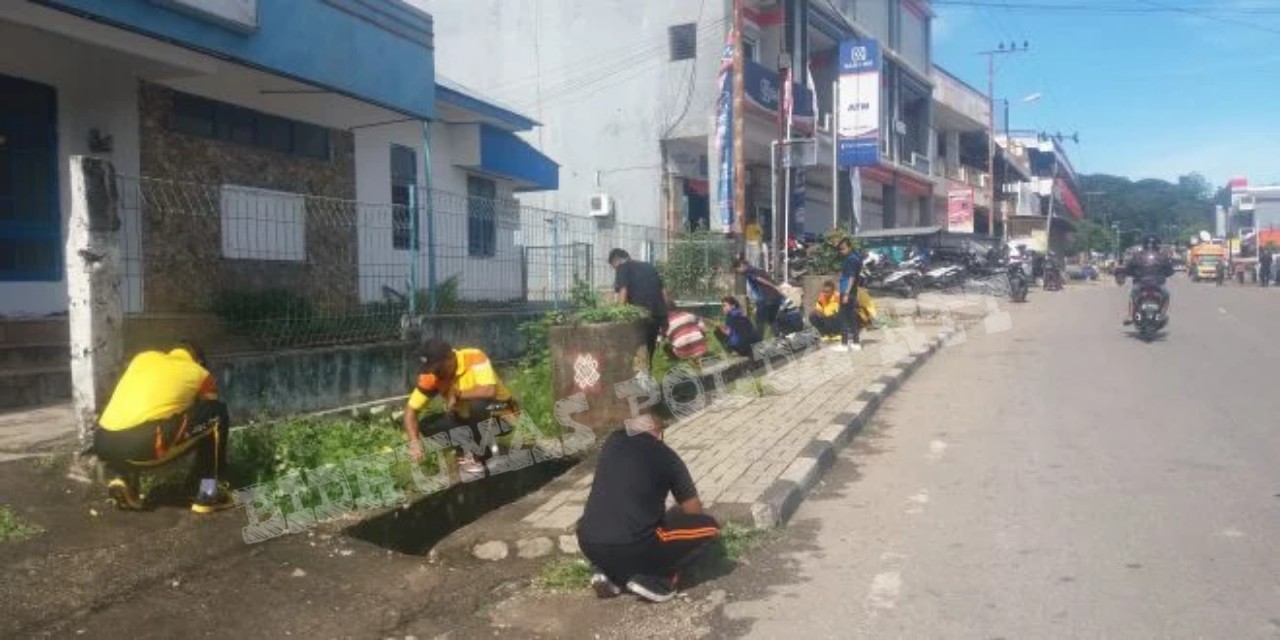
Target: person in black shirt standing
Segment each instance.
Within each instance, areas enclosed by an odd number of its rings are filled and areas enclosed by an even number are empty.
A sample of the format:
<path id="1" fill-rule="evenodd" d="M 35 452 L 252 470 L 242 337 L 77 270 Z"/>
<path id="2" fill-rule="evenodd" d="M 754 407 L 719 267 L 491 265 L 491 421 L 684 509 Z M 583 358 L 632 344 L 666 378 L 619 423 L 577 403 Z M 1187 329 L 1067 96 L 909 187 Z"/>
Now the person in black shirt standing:
<path id="1" fill-rule="evenodd" d="M 616 247 L 609 253 L 608 262 L 615 271 L 615 280 L 614 289 L 618 296 L 620 302 L 644 308 L 651 313 L 646 330 L 646 345 L 651 368 L 658 337 L 665 333 L 667 322 L 666 296 L 662 279 L 655 268 L 649 263 L 632 260 L 626 251 Z"/>
<path id="2" fill-rule="evenodd" d="M 852 244 L 847 238 L 841 240 L 837 247 L 841 260 L 841 269 L 839 286 L 840 302 L 839 316 L 842 329 L 842 341 L 840 345 L 832 346 L 833 350 L 840 351 L 861 350 L 860 339 L 860 324 L 857 314 L 857 288 L 862 269 L 862 258 L 853 248 Z"/>
<path id="3" fill-rule="evenodd" d="M 662 425 L 656 416 L 649 415 L 636 419 L 643 429 L 633 434 L 633 423 L 609 436 L 603 444 L 583 516 L 578 524 L 577 535 L 581 551 L 597 570 L 590 582 L 600 598 L 620 595 L 623 584 L 629 591 L 651 602 L 663 602 L 675 596 L 680 571 L 718 538 L 720 529 L 716 520 L 703 512 L 696 488 L 685 465 L 678 455 L 662 441 Z M 664 514 L 668 493 L 678 505 Z"/>

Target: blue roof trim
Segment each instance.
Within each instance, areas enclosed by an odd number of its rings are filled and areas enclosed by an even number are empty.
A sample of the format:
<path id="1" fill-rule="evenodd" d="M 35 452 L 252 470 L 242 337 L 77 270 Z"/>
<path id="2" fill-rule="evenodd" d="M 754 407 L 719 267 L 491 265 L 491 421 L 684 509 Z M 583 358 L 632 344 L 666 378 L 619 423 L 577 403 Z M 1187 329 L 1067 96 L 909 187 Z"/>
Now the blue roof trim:
<path id="1" fill-rule="evenodd" d="M 547 191 L 559 189 L 559 165 L 513 133 L 484 123 L 480 126 L 480 171 L 512 179 L 516 182 L 514 191 Z"/>
<path id="2" fill-rule="evenodd" d="M 171 10 L 164 0 L 32 0 L 43 5 L 272 74 L 290 78 L 421 119 L 434 119 L 435 95 L 434 51 L 428 45 L 431 26 L 428 14 L 406 11 L 390 0 L 258 0 L 255 30 L 228 29 L 225 24 L 190 11 Z M 397 23 L 397 15 L 414 20 Z"/>
<path id="3" fill-rule="evenodd" d="M 483 117 L 490 118 L 508 126 L 511 131 L 528 131 L 540 125 L 540 123 L 516 112 L 506 109 L 436 82 L 435 90 L 436 100 L 475 113 Z"/>

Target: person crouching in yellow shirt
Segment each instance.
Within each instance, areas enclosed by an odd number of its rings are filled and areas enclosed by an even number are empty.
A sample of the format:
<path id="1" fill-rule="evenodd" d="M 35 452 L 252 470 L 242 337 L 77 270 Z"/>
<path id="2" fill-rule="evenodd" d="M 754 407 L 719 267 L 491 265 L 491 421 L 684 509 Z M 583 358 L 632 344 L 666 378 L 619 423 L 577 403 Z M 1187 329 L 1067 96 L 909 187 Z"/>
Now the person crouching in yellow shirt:
<path id="1" fill-rule="evenodd" d="M 840 305 L 840 299 L 836 292 L 836 284 L 832 281 L 825 281 L 810 316 L 810 323 L 820 334 L 824 340 L 835 340 L 839 338 L 841 330 L 838 316 Z"/>
<path id="2" fill-rule="evenodd" d="M 216 380 L 209 370 L 203 351 L 194 344 L 184 343 L 167 352 L 146 350 L 133 358 L 118 383 L 94 433 L 93 451 L 103 462 L 109 474 L 108 492 L 119 509 L 132 510 L 144 509 L 144 502 L 138 491 L 139 472 L 162 466 L 194 450 L 195 458 L 192 475 L 199 480 L 199 489 L 190 509 L 197 513 L 208 513 L 235 506 L 219 480 L 226 461 L 229 432 L 228 407 L 218 399 Z"/>
<path id="3" fill-rule="evenodd" d="M 462 448 L 459 463 L 460 470 L 477 475 L 485 473 L 484 460 L 491 454 L 487 451 L 476 453 L 484 441 L 479 426 L 488 419 L 514 415 L 519 409 L 511 393 L 498 377 L 488 356 L 481 349 L 469 348 L 455 349 L 443 340 L 433 339 L 426 342 L 419 352 L 420 370 L 417 382 L 407 404 L 403 424 L 408 440 L 410 454 L 415 462 L 420 462 L 424 454 L 421 438 L 451 432 L 459 426 L 470 427 L 474 445 Z M 446 408 L 445 414 L 418 416 L 435 396 L 444 397 Z M 498 425 L 501 431 L 507 430 L 507 425 L 500 419 Z"/>

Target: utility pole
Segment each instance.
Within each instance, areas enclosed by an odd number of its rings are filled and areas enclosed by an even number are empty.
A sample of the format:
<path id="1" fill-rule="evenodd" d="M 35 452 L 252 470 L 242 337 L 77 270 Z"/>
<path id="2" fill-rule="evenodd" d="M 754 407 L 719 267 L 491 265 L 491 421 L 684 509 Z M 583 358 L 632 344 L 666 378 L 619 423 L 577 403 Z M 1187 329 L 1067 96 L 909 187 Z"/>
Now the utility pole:
<path id="1" fill-rule="evenodd" d="M 732 230 L 738 237 L 737 243 L 741 251 L 744 240 L 742 235 L 745 229 L 746 199 L 746 167 L 744 142 L 745 78 L 745 60 L 743 42 L 743 0 L 733 0 L 733 125 L 733 151 L 734 221 Z"/>
<path id="2" fill-rule="evenodd" d="M 1004 43 L 1000 43 L 997 49 L 980 52 L 979 55 L 985 55 L 988 59 L 988 142 L 988 171 L 989 189 L 991 198 L 988 216 L 988 236 L 994 237 L 995 233 L 994 223 L 997 204 L 996 194 L 997 194 L 995 175 L 995 148 L 994 103 L 994 80 L 995 72 L 994 61 L 996 56 L 1017 53 L 1022 53 L 1028 51 L 1029 45 L 1025 40 L 1020 47 L 1015 43 L 1010 43 L 1007 49 Z"/>

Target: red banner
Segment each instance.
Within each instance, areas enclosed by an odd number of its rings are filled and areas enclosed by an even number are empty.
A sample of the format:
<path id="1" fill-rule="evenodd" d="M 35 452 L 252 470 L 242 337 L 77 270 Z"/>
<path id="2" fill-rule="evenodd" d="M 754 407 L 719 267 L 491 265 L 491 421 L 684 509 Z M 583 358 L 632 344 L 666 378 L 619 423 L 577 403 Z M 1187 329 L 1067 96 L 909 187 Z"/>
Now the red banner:
<path id="1" fill-rule="evenodd" d="M 1075 218 L 1080 219 L 1084 219 L 1084 212 L 1071 188 L 1065 180 L 1058 178 L 1057 183 L 1058 191 L 1064 205 Z"/>
<path id="2" fill-rule="evenodd" d="M 974 233 L 974 203 L 975 195 L 973 187 L 953 182 L 948 189 L 948 231 L 955 233 Z"/>

